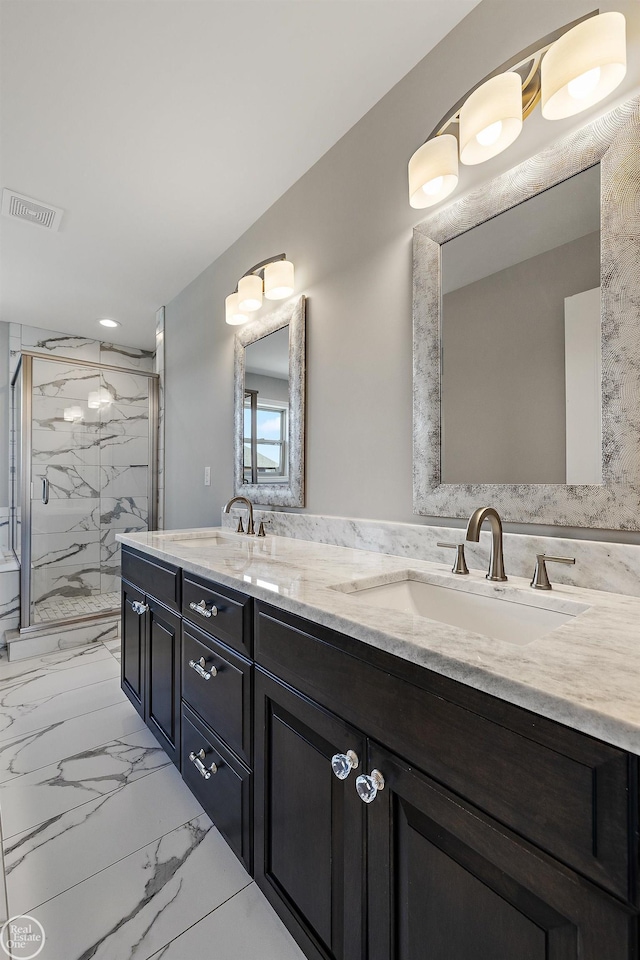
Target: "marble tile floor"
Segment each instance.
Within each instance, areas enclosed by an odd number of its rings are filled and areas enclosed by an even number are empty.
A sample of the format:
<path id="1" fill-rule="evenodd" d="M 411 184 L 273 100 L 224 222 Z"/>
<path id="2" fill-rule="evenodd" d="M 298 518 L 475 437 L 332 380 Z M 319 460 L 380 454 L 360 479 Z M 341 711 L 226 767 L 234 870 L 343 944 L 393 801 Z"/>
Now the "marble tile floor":
<path id="1" fill-rule="evenodd" d="M 120 641 L 114 640 L 11 663 L 0 657 L 0 808 L 9 915 L 30 914 L 44 926 L 46 939 L 40 960 L 295 960 L 304 960 L 301 952 L 250 877 L 241 866 L 120 689 L 119 673 Z"/>
<path id="2" fill-rule="evenodd" d="M 86 616 L 113 610 L 120 610 L 120 592 L 109 592 L 75 598 L 58 597 L 50 600 L 43 600 L 33 604 L 33 623 L 63 621 L 72 618 Z"/>

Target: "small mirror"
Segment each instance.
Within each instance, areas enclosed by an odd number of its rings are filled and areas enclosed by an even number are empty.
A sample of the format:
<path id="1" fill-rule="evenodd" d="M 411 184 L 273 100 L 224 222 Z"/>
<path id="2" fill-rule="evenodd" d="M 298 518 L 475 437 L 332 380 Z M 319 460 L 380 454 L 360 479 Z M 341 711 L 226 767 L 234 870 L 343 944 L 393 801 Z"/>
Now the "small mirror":
<path id="1" fill-rule="evenodd" d="M 271 314 L 243 327 L 235 336 L 235 492 L 262 504 L 293 506 L 304 506 L 304 432 L 305 410 L 305 297 L 288 302 Z"/>
<path id="2" fill-rule="evenodd" d="M 245 350 L 244 407 L 244 483 L 288 483 L 289 413 L 289 324 L 247 346 Z"/>

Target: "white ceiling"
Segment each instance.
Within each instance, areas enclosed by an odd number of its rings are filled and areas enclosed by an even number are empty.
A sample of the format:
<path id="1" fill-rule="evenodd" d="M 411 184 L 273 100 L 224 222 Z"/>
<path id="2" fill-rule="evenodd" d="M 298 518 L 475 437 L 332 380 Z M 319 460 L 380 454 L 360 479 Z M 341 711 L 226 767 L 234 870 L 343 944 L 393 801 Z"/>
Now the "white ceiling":
<path id="1" fill-rule="evenodd" d="M 474 7 L 478 0 L 158 0 L 2 0 L 1 185 L 66 210 L 58 234 L 27 223 L 0 217 L 1 292 L 0 319 L 139 346 L 153 347 L 154 315 L 236 239 Z M 95 322 L 105 316 L 120 320 L 122 328 L 107 332 Z"/>

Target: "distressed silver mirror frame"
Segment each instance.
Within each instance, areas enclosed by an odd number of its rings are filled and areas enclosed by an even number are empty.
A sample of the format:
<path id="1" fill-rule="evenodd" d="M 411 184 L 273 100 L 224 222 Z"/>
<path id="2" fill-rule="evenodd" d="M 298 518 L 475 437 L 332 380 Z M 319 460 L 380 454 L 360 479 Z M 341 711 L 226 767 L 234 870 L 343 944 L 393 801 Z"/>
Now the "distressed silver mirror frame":
<path id="1" fill-rule="evenodd" d="M 241 328 L 235 338 L 234 363 L 234 489 L 236 495 L 243 495 L 260 504 L 303 507 L 305 503 L 304 469 L 305 465 L 305 423 L 306 355 L 305 296 L 287 302 L 272 313 Z M 244 483 L 244 410 L 245 348 L 272 333 L 289 325 L 289 383 L 288 450 L 288 483 Z"/>
<path id="2" fill-rule="evenodd" d="M 413 504 L 414 514 L 464 518 L 478 506 L 490 503 L 509 521 L 597 528 L 640 530 L 640 97 L 626 103 L 423 221 L 414 229 L 413 252 Z M 440 336 L 441 324 L 441 244 L 597 163 L 601 162 L 601 274 L 603 485 L 531 484 L 445 484 L 441 482 Z"/>

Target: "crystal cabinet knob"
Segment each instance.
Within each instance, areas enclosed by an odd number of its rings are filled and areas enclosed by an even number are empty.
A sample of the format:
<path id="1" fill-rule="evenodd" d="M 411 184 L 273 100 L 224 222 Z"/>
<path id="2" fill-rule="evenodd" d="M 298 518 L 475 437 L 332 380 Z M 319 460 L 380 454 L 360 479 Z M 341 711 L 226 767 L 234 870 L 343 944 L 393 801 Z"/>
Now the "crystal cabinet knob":
<path id="1" fill-rule="evenodd" d="M 335 754 L 331 760 L 332 771 L 337 778 L 344 781 L 349 775 L 352 769 L 356 769 L 359 765 L 359 759 L 356 753 L 352 750 L 348 750 L 345 754 Z"/>
<path id="2" fill-rule="evenodd" d="M 133 601 L 131 604 L 132 609 L 137 615 L 141 616 L 145 614 L 149 609 L 148 605 L 138 601 Z"/>
<path id="3" fill-rule="evenodd" d="M 385 784 L 384 777 L 378 769 L 373 769 L 370 775 L 360 775 L 356 780 L 356 789 L 361 800 L 367 804 L 372 802 L 376 797 L 378 792 L 384 788 Z"/>

